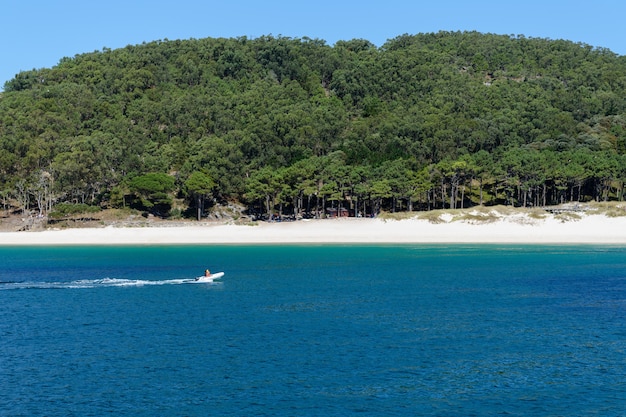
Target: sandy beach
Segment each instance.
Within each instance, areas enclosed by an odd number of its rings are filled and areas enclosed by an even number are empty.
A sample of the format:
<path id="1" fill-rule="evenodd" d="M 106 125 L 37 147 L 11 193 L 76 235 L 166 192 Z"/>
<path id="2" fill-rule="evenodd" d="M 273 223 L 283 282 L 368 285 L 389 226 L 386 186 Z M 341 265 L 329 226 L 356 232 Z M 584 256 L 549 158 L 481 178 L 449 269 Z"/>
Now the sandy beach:
<path id="1" fill-rule="evenodd" d="M 610 217 L 603 214 L 583 214 L 565 219 L 552 214 L 534 218 L 522 212 L 518 214 L 502 216 L 483 221 L 475 216 L 470 219 L 457 219 L 451 214 L 443 213 L 434 221 L 415 218 L 399 220 L 354 218 L 307 220 L 280 223 L 252 222 L 244 225 L 225 222 L 201 222 L 197 224 L 169 225 L 162 223 L 140 227 L 122 227 L 114 225 L 94 228 L 72 228 L 60 230 L 9 232 L 0 233 L 0 245 L 124 245 L 201 244 L 293 244 L 324 243 L 370 243 L 374 244 L 411 243 L 433 244 L 438 243 L 493 243 L 542 244 L 626 244 L 626 216 Z"/>

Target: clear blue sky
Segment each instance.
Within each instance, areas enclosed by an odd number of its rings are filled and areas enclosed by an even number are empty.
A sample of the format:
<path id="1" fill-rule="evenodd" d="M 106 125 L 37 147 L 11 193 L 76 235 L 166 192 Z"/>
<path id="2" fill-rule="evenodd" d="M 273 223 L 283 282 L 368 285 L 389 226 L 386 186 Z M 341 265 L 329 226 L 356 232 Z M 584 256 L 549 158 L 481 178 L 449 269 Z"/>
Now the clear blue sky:
<path id="1" fill-rule="evenodd" d="M 318 38 L 332 45 L 338 40 L 364 38 L 379 46 L 387 40 L 406 33 L 411 34 L 440 31 L 473 30 L 481 32 L 567 40 L 607 48 L 620 55 L 626 55 L 626 1 L 620 0 L 554 0 L 491 1 L 477 0 L 379 0 L 256 1 L 250 0 L 115 0 L 102 1 L 80 0 L 4 1 L 0 9 L 0 87 L 20 71 L 55 66 L 61 58 L 105 48 L 113 49 L 155 40 L 245 36 L 253 38 L 263 35 Z"/>

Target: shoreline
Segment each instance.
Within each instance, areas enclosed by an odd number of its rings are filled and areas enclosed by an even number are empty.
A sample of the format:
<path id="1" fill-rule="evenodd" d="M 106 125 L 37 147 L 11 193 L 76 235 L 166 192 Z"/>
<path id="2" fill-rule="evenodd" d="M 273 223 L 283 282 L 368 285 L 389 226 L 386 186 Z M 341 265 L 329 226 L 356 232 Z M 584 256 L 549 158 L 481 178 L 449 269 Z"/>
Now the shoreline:
<path id="1" fill-rule="evenodd" d="M 563 221 L 552 215 L 537 219 L 526 216 L 507 216 L 491 221 L 475 221 L 444 219 L 438 222 L 412 218 L 403 220 L 352 218 L 305 220 L 279 223 L 258 222 L 246 225 L 239 225 L 223 222 L 204 222 L 197 225 L 151 225 L 143 227 L 117 227 L 113 225 L 95 228 L 73 228 L 54 230 L 10 232 L 0 232 L 0 246 L 111 245 L 215 245 L 238 244 L 465 244 L 587 244 L 626 245 L 626 217 L 610 217 L 598 214 L 582 216 L 578 219 Z"/>

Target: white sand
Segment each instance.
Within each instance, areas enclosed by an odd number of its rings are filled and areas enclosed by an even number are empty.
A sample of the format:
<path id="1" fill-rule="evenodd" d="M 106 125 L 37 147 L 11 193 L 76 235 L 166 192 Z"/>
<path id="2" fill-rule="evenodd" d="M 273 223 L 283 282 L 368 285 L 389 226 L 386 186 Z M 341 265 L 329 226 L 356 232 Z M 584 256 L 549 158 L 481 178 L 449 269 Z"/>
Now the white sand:
<path id="1" fill-rule="evenodd" d="M 562 222 L 551 216 L 541 220 L 536 220 L 525 217 L 504 217 L 494 222 L 473 224 L 444 218 L 448 222 L 434 224 L 424 220 L 335 219 L 274 223 L 259 222 L 253 225 L 233 225 L 203 222 L 197 226 L 165 227 L 115 227 L 54 230 L 34 232 L 12 232 L 0 233 L 0 245 L 62 245 L 75 244 L 98 245 L 142 244 L 276 244 L 299 243 L 523 243 L 552 244 L 626 244 L 626 217 L 613 218 L 602 215 L 584 215 L 581 219 Z"/>

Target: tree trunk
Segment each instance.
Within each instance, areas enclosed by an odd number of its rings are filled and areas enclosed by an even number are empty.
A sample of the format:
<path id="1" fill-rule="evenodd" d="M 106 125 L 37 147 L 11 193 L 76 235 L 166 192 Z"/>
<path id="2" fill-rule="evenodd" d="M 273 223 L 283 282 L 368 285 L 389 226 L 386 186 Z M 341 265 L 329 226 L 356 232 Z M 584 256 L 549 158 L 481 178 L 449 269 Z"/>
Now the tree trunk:
<path id="1" fill-rule="evenodd" d="M 479 199 L 481 207 L 484 203 L 483 198 L 483 182 L 482 177 L 479 181 Z"/>
<path id="2" fill-rule="evenodd" d="M 266 212 L 268 215 L 268 217 L 271 217 L 270 206 L 270 195 L 268 194 L 265 199 Z"/>
<path id="3" fill-rule="evenodd" d="M 445 189 L 444 180 L 442 177 L 441 184 L 441 189 L 442 205 L 442 209 L 445 209 L 445 198 L 446 200 L 445 193 Z"/>
<path id="4" fill-rule="evenodd" d="M 450 199 L 449 208 L 451 209 L 455 209 L 456 207 L 455 195 L 456 191 L 456 186 L 454 182 L 452 180 L 451 183 Z"/>
<path id="5" fill-rule="evenodd" d="M 462 186 L 461 197 L 461 209 L 465 208 L 464 207 L 464 199 L 465 189 L 465 185 Z"/>
<path id="6" fill-rule="evenodd" d="M 316 219 L 320 218 L 319 213 L 319 196 L 316 192 L 316 202 L 315 217 Z"/>

